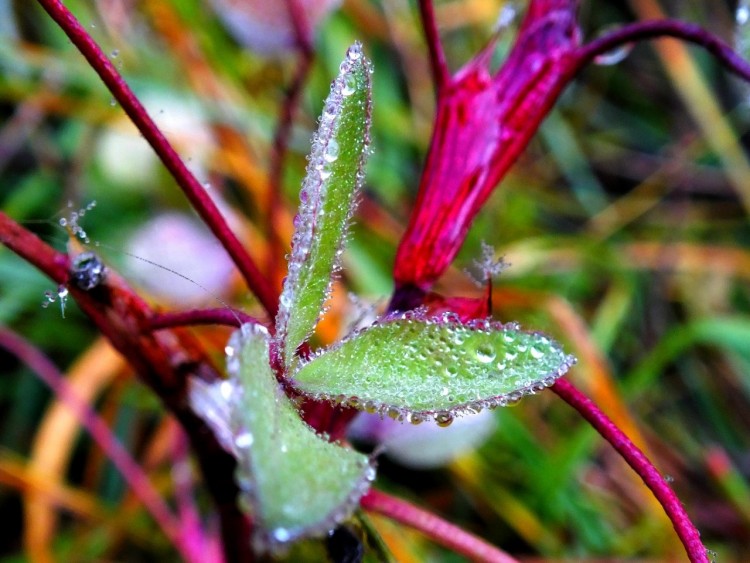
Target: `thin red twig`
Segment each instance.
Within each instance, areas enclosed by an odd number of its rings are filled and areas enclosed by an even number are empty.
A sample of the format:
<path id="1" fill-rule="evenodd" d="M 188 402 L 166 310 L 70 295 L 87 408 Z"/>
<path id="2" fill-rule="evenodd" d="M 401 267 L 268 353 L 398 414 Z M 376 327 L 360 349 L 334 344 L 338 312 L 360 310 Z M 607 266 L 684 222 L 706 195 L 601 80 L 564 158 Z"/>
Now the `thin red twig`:
<path id="1" fill-rule="evenodd" d="M 437 543 L 462 555 L 474 561 L 482 561 L 498 563 L 517 563 L 516 559 L 474 535 L 451 523 L 406 501 L 377 490 L 371 489 L 361 498 L 360 505 L 366 510 L 381 514 L 395 521 L 400 522 L 418 530 Z"/>
<path id="2" fill-rule="evenodd" d="M 76 395 L 57 368 L 43 353 L 24 339 L 10 330 L 0 327 L 0 346 L 13 354 L 37 374 L 42 381 L 50 388 L 60 401 L 68 407 L 117 469 L 165 534 L 186 561 L 200 561 L 200 555 L 193 551 L 181 532 L 181 525 L 167 504 L 151 483 L 147 475 L 120 442 L 101 417 Z"/>
<path id="3" fill-rule="evenodd" d="M 149 328 L 154 330 L 192 325 L 210 325 L 214 324 L 232 326 L 238 327 L 245 323 L 262 324 L 259 320 L 239 310 L 228 308 L 217 308 L 215 309 L 205 309 L 184 311 L 180 312 L 158 313 L 154 314 L 150 319 Z"/>
<path id="4" fill-rule="evenodd" d="M 419 10 L 426 41 L 429 52 L 431 70 L 438 94 L 447 83 L 449 79 L 449 72 L 442 43 L 438 31 L 433 2 L 432 0 L 419 0 Z"/>
<path id="5" fill-rule="evenodd" d="M 105 54 L 79 22 L 60 0 L 37 0 L 80 51 L 157 154 L 183 191 L 192 205 L 227 251 L 242 274 L 250 289 L 256 296 L 271 318 L 275 316 L 277 308 L 277 294 L 262 274 L 235 234 L 231 230 L 218 209 L 201 184 L 187 168 L 182 160 Z"/>
<path id="6" fill-rule="evenodd" d="M 129 362 L 144 383 L 148 385 L 177 419 L 188 434 L 202 471 L 206 486 L 217 507 L 221 524 L 222 545 L 227 563 L 251 561 L 254 557 L 247 539 L 251 532 L 251 523 L 237 505 L 237 488 L 232 476 L 235 469 L 235 459 L 223 449 L 202 419 L 190 410 L 185 399 L 185 383 L 188 376 L 198 376 L 210 381 L 221 378 L 206 357 L 202 349 L 183 334 L 172 333 L 163 335 L 146 333 L 143 328 L 153 314 L 148 306 L 134 294 L 111 269 L 106 283 L 91 292 L 81 291 L 73 285 L 67 285 L 71 295 L 100 331 Z M 58 252 L 0 211 L 0 242 L 59 284 L 68 284 L 68 255 Z"/>
<path id="7" fill-rule="evenodd" d="M 274 138 L 269 169 L 269 189 L 267 203 L 267 235 L 269 248 L 266 274 L 271 280 L 275 280 L 279 264 L 279 259 L 283 253 L 277 229 L 283 183 L 283 173 L 295 114 L 300 103 L 302 91 L 310 72 L 314 58 L 311 33 L 299 0 L 286 0 L 289 13 L 295 32 L 295 45 L 298 52 L 298 61 L 292 81 L 286 93 Z"/>
<path id="8" fill-rule="evenodd" d="M 565 379 L 561 378 L 550 388 L 572 407 L 597 430 L 600 435 L 612 445 L 623 458 L 642 479 L 660 503 L 670 519 L 692 562 L 708 563 L 710 561 L 705 546 L 701 543 L 700 534 L 693 524 L 683 506 L 664 478 L 645 455 L 637 447 L 624 432 L 617 427 L 591 400 Z"/>
<path id="9" fill-rule="evenodd" d="M 596 56 L 606 53 L 623 45 L 641 40 L 669 37 L 680 39 L 696 44 L 704 48 L 713 55 L 729 70 L 745 80 L 750 82 L 750 64 L 737 53 L 725 42 L 698 25 L 677 20 L 667 19 L 660 19 L 629 24 L 593 40 L 579 49 L 577 54 L 580 67 L 592 61 Z"/>

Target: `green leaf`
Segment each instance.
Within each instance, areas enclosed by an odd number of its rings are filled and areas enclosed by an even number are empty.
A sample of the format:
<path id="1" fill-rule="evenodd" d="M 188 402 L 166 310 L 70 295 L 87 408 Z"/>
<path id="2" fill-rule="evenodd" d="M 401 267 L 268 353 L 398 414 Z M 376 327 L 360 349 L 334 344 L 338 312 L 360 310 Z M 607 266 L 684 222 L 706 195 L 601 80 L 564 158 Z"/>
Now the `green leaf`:
<path id="1" fill-rule="evenodd" d="M 356 42 L 348 51 L 326 102 L 317 133 L 314 139 L 306 175 L 300 195 L 301 203 L 295 222 L 295 231 L 292 242 L 292 249 L 276 322 L 276 338 L 280 345 L 285 365 L 291 366 L 297 347 L 308 339 L 321 314 L 323 306 L 329 295 L 333 275 L 338 269 L 345 236 L 356 204 L 356 197 L 364 178 L 364 167 L 368 149 L 371 106 L 370 64 L 363 55 L 361 45 Z"/>
<path id="2" fill-rule="evenodd" d="M 227 367 L 231 380 L 220 383 L 214 396 L 205 395 L 200 385 L 191 390 L 191 404 L 213 427 L 222 443 L 233 452 L 238 461 L 236 478 L 241 490 L 240 505 L 251 514 L 255 524 L 254 547 L 260 551 L 272 550 L 287 542 L 308 536 L 324 534 L 352 513 L 376 473 L 368 457 L 338 444 L 329 442 L 304 423 L 296 409 L 280 387 L 268 363 L 270 339 L 266 330 L 258 325 L 246 325 L 231 338 L 227 349 Z"/>
<path id="3" fill-rule="evenodd" d="M 293 385 L 306 395 L 340 402 L 372 412 L 380 412 L 399 419 L 406 417 L 416 423 L 433 416 L 439 424 L 449 424 L 457 413 L 475 412 L 484 407 L 502 406 L 516 402 L 524 395 L 542 390 L 564 374 L 576 359 L 565 354 L 558 344 L 542 334 L 522 332 L 515 324 L 502 325 L 485 320 L 463 324 L 451 313 L 437 319 L 417 319 L 411 313 L 394 320 L 390 320 L 372 326 L 320 353 L 299 367 L 294 375 Z"/>

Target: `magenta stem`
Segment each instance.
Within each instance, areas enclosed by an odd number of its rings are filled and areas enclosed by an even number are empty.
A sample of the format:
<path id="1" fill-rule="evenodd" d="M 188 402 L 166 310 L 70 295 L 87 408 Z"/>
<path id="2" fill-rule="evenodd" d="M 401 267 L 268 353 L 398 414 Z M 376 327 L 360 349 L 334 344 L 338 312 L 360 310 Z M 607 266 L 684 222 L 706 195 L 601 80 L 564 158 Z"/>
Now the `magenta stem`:
<path id="1" fill-rule="evenodd" d="M 189 439 L 182 429 L 175 424 L 173 451 L 172 476 L 176 509 L 181 523 L 181 532 L 183 540 L 193 553 L 199 554 L 202 561 L 206 563 L 223 563 L 221 547 L 215 534 L 207 533 L 202 524 L 199 510 L 195 500 L 193 469 L 190 456 Z"/>
<path id="2" fill-rule="evenodd" d="M 371 489 L 361 498 L 360 505 L 366 510 L 377 513 L 418 530 L 437 543 L 457 553 L 475 561 L 484 561 L 498 563 L 517 563 L 517 560 L 478 537 L 447 521 L 406 501 L 377 490 Z"/>
<path id="3" fill-rule="evenodd" d="M 419 10 L 426 41 L 429 53 L 431 70 L 438 94 L 447 83 L 449 79 L 449 73 L 442 43 L 439 35 L 433 2 L 432 0 L 419 0 Z"/>
<path id="4" fill-rule="evenodd" d="M 682 504 L 667 482 L 651 462 L 623 431 L 618 428 L 594 403 L 566 379 L 561 378 L 550 388 L 572 407 L 586 420 L 590 423 L 605 440 L 609 442 L 639 476 L 661 504 L 684 546 L 690 561 L 705 563 L 710 561 L 705 547 L 701 541 L 700 534 L 691 521 Z"/>
<path id="5" fill-rule="evenodd" d="M 281 242 L 276 228 L 281 207 L 281 198 L 283 186 L 283 173 L 295 114 L 300 103 L 302 91 L 310 72 L 314 58 L 314 53 L 309 26 L 299 0 L 286 0 L 288 9 L 295 33 L 295 42 L 299 57 L 292 81 L 286 93 L 274 138 L 269 173 L 269 190 L 267 202 L 267 235 L 269 248 L 266 275 L 274 281 L 279 265 L 279 259 L 283 255 Z"/>
<path id="6" fill-rule="evenodd" d="M 725 42 L 698 25 L 671 19 L 660 19 L 633 23 L 625 25 L 614 31 L 593 40 L 579 49 L 577 53 L 578 63 L 582 66 L 592 61 L 596 56 L 601 55 L 626 44 L 641 40 L 670 37 L 687 41 L 702 47 L 712 54 L 729 70 L 745 80 L 750 82 L 750 64 L 737 53 Z"/>
<path id="7" fill-rule="evenodd" d="M 191 325 L 224 325 L 238 327 L 245 323 L 258 324 L 263 324 L 261 321 L 239 310 L 228 308 L 210 309 L 192 310 L 180 312 L 160 313 L 154 314 L 149 320 L 149 328 L 153 330 L 163 329 Z"/>
<path id="8" fill-rule="evenodd" d="M 271 318 L 275 316 L 277 308 L 277 295 L 236 236 L 231 230 L 218 209 L 201 184 L 187 168 L 175 150 L 156 125 L 130 88 L 104 53 L 79 22 L 60 0 L 37 0 L 80 51 L 157 154 L 185 194 L 192 205 L 227 251 L 240 271 L 249 287 Z"/>
<path id="9" fill-rule="evenodd" d="M 199 558 L 182 536 L 180 522 L 172 513 L 165 501 L 152 485 L 147 475 L 124 447 L 107 425 L 90 406 L 78 397 L 54 364 L 40 351 L 25 340 L 10 330 L 0 327 L 0 347 L 4 348 L 16 356 L 39 376 L 64 405 L 68 407 L 121 474 L 132 490 L 185 560 L 199 562 Z"/>

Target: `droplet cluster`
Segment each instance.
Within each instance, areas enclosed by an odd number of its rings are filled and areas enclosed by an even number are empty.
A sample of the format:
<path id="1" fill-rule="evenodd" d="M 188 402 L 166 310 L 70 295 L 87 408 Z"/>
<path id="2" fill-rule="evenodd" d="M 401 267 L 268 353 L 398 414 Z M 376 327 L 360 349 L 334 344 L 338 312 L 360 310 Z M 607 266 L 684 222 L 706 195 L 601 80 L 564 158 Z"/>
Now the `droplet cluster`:
<path id="1" fill-rule="evenodd" d="M 67 230 L 71 237 L 76 238 L 86 244 L 92 243 L 86 231 L 80 226 L 79 221 L 85 216 L 87 212 L 95 208 L 97 204 L 95 199 L 85 206 L 76 210 L 72 201 L 67 203 L 68 213 L 65 217 L 60 218 L 58 222 L 60 226 Z"/>
<path id="2" fill-rule="evenodd" d="M 276 323 L 276 336 L 288 365 L 298 345 L 308 338 L 323 311 L 323 306 L 330 292 L 333 274 L 338 271 L 347 230 L 357 203 L 357 195 L 364 181 L 364 167 L 369 144 L 370 106 L 370 66 L 359 43 L 355 43 L 348 51 L 326 101 L 317 132 L 313 139 L 306 176 L 300 194 L 300 207 L 294 222 L 295 231 L 293 236 L 287 276 L 284 281 Z"/>
<path id="3" fill-rule="evenodd" d="M 45 308 L 59 300 L 62 318 L 65 318 L 65 309 L 69 293 L 67 286 L 60 284 L 56 292 L 50 290 L 44 291 L 44 298 L 42 302 L 42 308 Z"/>
<path id="4" fill-rule="evenodd" d="M 441 426 L 449 425 L 455 416 L 517 403 L 524 395 L 536 393 L 551 385 L 575 363 L 575 358 L 564 353 L 558 344 L 542 334 L 523 332 L 515 323 L 503 324 L 484 319 L 461 323 L 455 313 L 446 313 L 437 318 L 423 319 L 407 314 L 381 322 L 358 332 L 330 348 L 320 351 L 300 365 L 293 376 L 295 386 L 304 394 L 416 424 L 432 418 Z"/>
<path id="5" fill-rule="evenodd" d="M 481 244 L 481 252 L 479 258 L 473 261 L 473 265 L 479 273 L 478 277 L 472 275 L 477 285 L 481 287 L 489 280 L 497 277 L 511 265 L 503 259 L 505 257 L 495 258 L 495 251 L 493 247 L 483 241 Z"/>

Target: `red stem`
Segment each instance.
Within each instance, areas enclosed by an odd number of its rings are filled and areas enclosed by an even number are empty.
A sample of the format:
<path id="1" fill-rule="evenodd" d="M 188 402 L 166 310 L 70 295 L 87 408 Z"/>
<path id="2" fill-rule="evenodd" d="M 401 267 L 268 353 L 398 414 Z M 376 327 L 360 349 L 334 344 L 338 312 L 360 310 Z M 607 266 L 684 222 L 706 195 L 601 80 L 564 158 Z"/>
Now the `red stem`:
<path id="1" fill-rule="evenodd" d="M 314 58 L 314 54 L 309 29 L 299 0 L 287 0 L 288 11 L 294 27 L 296 47 L 299 53 L 299 58 L 293 79 L 287 91 L 274 138 L 270 166 L 269 190 L 267 204 L 267 235 L 269 248 L 266 275 L 272 280 L 276 279 L 280 256 L 283 254 L 281 244 L 276 227 L 281 206 L 281 201 L 283 173 L 294 117 L 301 100 L 302 89 L 307 80 Z"/>
<path id="2" fill-rule="evenodd" d="M 84 292 L 72 285 L 68 286 L 71 295 L 100 331 L 129 362 L 142 381 L 148 385 L 177 419 L 189 435 L 209 492 L 217 507 L 221 524 L 222 544 L 226 561 L 230 563 L 251 561 L 253 557 L 247 538 L 251 532 L 251 524 L 237 505 L 237 488 L 232 477 L 236 465 L 233 457 L 224 451 L 203 420 L 190 410 L 185 399 L 185 382 L 188 376 L 198 376 L 210 381 L 221 378 L 210 364 L 203 351 L 184 334 L 172 333 L 163 335 L 147 333 L 143 330 L 153 313 L 110 269 L 107 282 L 91 292 Z M 0 211 L 0 242 L 59 284 L 68 284 L 68 256 L 56 251 Z"/>
<path id="3" fill-rule="evenodd" d="M 148 477 L 106 424 L 72 389 L 54 364 L 38 349 L 10 330 L 0 327 L 0 346 L 13 354 L 32 370 L 74 414 L 81 424 L 121 474 L 133 492 L 140 500 L 162 530 L 186 561 L 199 561 L 198 553 L 191 549 L 191 545 L 182 534 L 180 522 L 171 511 L 168 505 L 152 485 Z"/>
<path id="4" fill-rule="evenodd" d="M 608 52 L 622 45 L 641 40 L 670 37 L 687 41 L 703 47 L 714 56 L 731 71 L 745 80 L 750 82 L 750 65 L 725 42 L 698 25 L 671 19 L 660 19 L 629 24 L 596 39 L 581 47 L 577 54 L 580 67 L 590 62 L 597 56 Z"/>
<path id="5" fill-rule="evenodd" d="M 462 555 L 474 561 L 484 561 L 498 563 L 517 563 L 516 559 L 474 535 L 406 501 L 377 490 L 371 489 L 362 498 L 360 502 L 362 508 L 385 516 L 395 521 L 400 522 L 420 531 L 437 543 Z"/>
<path id="6" fill-rule="evenodd" d="M 215 204 L 210 198 L 201 184 L 187 168 L 175 150 L 150 117 L 145 109 L 105 54 L 79 22 L 60 0 L 37 0 L 80 51 L 157 154 L 185 194 L 192 205 L 227 251 L 242 274 L 249 287 L 272 319 L 275 315 L 277 308 L 277 295 L 236 236 L 231 230 Z"/>
<path id="7" fill-rule="evenodd" d="M 262 324 L 261 321 L 239 310 L 227 308 L 192 310 L 179 312 L 159 313 L 154 314 L 149 320 L 149 329 L 156 330 L 191 325 L 210 325 L 214 324 L 238 327 L 245 323 Z"/>
<path id="8" fill-rule="evenodd" d="M 438 31 L 433 2 L 432 0 L 419 0 L 419 10 L 426 41 L 429 52 L 431 70 L 436 87 L 438 94 L 447 83 L 449 79 L 449 73 L 443 48 Z"/>
<path id="9" fill-rule="evenodd" d="M 673 524 L 674 528 L 683 544 L 689 558 L 693 562 L 709 563 L 706 547 L 701 543 L 700 534 L 691 521 L 683 506 L 664 478 L 639 448 L 587 397 L 564 378 L 559 380 L 550 388 L 572 407 L 586 420 L 591 424 L 604 439 L 608 441 L 641 478 L 660 503 Z"/>

